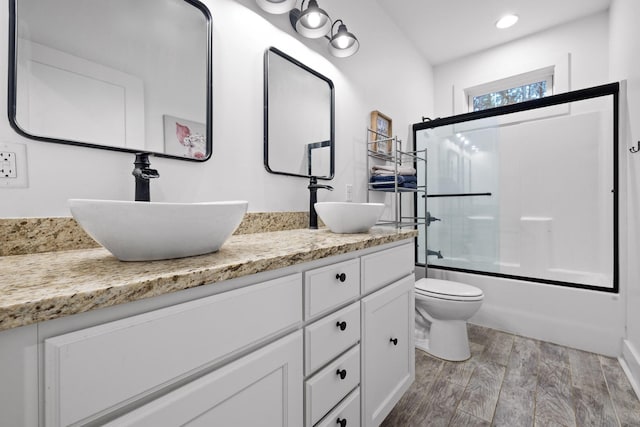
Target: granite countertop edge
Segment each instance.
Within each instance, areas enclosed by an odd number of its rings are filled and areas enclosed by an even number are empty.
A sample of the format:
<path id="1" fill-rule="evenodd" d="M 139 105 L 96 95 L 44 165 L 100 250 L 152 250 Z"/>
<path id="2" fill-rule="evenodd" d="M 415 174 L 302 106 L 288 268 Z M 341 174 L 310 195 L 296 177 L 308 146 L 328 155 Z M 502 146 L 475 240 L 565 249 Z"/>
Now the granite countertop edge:
<path id="1" fill-rule="evenodd" d="M 249 234 L 232 236 L 218 252 L 210 254 L 172 260 L 141 262 L 120 262 L 104 248 L 72 250 L 0 257 L 0 267 L 5 278 L 0 285 L 0 331 L 116 305 L 258 273 L 287 267 L 302 263 L 413 238 L 417 235 L 417 230 L 398 230 L 394 228 L 376 227 L 368 233 L 356 234 L 335 234 L 326 229 L 316 230 L 302 229 Z"/>

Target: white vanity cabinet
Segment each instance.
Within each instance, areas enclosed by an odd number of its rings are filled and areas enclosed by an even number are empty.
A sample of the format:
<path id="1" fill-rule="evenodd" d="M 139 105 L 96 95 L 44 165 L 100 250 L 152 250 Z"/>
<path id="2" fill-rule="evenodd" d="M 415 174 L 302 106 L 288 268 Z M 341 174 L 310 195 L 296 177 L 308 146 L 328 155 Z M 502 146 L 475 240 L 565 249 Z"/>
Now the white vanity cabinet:
<path id="1" fill-rule="evenodd" d="M 11 424 L 29 427 L 52 427 L 74 425 L 145 426 L 194 426 L 275 427 L 378 426 L 414 380 L 413 321 L 414 317 L 413 284 L 414 255 L 412 243 L 406 241 L 370 248 L 148 299 L 0 332 L 0 360 L 0 375 L 9 383 L 1 384 L 0 425 L 9 420 Z"/>

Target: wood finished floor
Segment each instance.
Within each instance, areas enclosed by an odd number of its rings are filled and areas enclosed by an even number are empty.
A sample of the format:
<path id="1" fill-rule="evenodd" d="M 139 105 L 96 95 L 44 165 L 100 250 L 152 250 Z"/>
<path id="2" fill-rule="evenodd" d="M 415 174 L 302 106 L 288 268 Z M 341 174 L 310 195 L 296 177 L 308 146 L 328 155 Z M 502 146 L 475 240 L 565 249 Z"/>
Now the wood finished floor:
<path id="1" fill-rule="evenodd" d="M 416 349 L 416 380 L 382 424 L 382 427 L 436 426 L 463 427 L 527 427 L 567 426 L 580 427 L 640 426 L 640 403 L 622 369 L 616 359 L 514 335 L 470 324 L 468 330 L 472 357 L 464 362 L 449 362 L 438 359 Z"/>

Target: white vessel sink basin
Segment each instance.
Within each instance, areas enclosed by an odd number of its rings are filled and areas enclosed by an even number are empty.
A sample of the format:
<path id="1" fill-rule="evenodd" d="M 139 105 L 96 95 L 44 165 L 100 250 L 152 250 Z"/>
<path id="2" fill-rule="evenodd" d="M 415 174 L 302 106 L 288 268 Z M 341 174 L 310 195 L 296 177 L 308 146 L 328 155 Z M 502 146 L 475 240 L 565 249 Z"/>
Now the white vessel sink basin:
<path id="1" fill-rule="evenodd" d="M 319 202 L 314 205 L 318 215 L 333 233 L 363 233 L 368 231 L 378 220 L 382 214 L 385 206 L 383 203 L 363 203 L 341 202 Z"/>
<path id="2" fill-rule="evenodd" d="M 239 225 L 248 207 L 248 201 L 233 201 L 198 203 L 168 203 L 78 199 L 70 199 L 69 204 L 72 215 L 88 234 L 122 261 L 145 261 L 178 258 L 199 255 L 218 251 Z"/>

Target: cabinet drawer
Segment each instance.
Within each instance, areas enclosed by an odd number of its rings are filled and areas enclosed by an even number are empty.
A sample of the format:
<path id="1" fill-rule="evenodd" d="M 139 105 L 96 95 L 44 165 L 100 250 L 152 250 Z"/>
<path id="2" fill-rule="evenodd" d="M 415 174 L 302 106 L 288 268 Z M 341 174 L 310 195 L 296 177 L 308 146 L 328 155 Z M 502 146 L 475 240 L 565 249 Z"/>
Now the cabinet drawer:
<path id="1" fill-rule="evenodd" d="M 45 414 L 47 426 L 65 425 L 81 421 L 96 414 L 101 415 L 132 401 L 204 366 L 219 362 L 236 351 L 258 343 L 275 334 L 300 324 L 302 316 L 302 286 L 300 273 L 281 278 L 93 327 L 45 340 Z"/>
<path id="2" fill-rule="evenodd" d="M 319 314 L 327 311 L 343 303 L 356 298 L 360 295 L 360 268 L 359 259 L 352 260 L 338 263 L 325 267 L 305 272 L 305 314 L 307 320 Z"/>
<path id="3" fill-rule="evenodd" d="M 365 294 L 389 284 L 404 277 L 409 274 L 413 273 L 415 268 L 415 251 L 413 243 L 403 245 L 368 255 L 362 256 L 362 293 Z"/>
<path id="4" fill-rule="evenodd" d="M 302 333 L 298 331 L 279 340 L 165 395 L 117 419 L 105 426 L 131 427 L 162 426 L 262 426 L 267 427 L 298 426 L 303 423 L 302 406 Z"/>
<path id="5" fill-rule="evenodd" d="M 316 374 L 310 379 L 305 382 L 305 409 L 306 425 L 311 426 L 316 423 L 351 391 L 360 383 L 360 350 L 358 345 L 353 348 Z"/>
<path id="6" fill-rule="evenodd" d="M 310 374 L 358 342 L 360 338 L 360 303 L 356 302 L 335 313 L 321 319 L 310 325 L 305 328 L 305 375 Z"/>
<path id="7" fill-rule="evenodd" d="M 343 424 L 347 427 L 353 426 L 356 427 L 360 427 L 360 389 L 359 387 L 351 393 L 337 406 L 318 423 L 315 427 L 335 427 Z"/>

